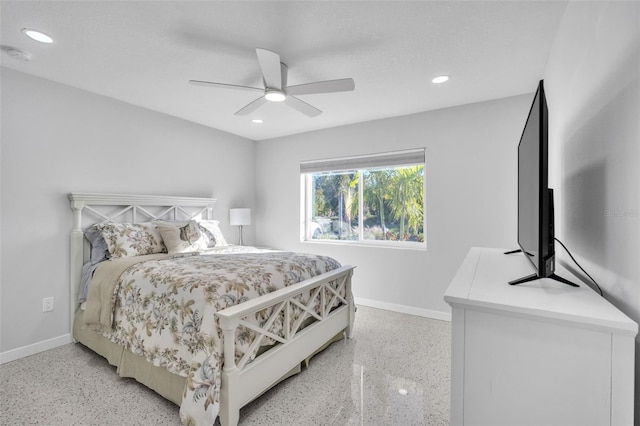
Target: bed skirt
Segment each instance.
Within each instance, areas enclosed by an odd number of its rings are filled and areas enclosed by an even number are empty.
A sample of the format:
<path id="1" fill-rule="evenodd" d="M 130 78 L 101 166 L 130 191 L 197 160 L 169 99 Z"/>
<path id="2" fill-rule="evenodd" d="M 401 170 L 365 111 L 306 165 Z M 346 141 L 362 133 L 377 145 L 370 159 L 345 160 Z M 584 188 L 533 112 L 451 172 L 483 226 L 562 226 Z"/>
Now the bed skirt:
<path id="1" fill-rule="evenodd" d="M 166 368 L 155 366 L 144 358 L 133 353 L 122 346 L 115 343 L 84 326 L 82 316 L 84 312 L 79 308 L 75 315 L 73 325 L 73 339 L 103 357 L 112 365 L 116 367 L 119 376 L 125 378 L 132 378 L 151 389 L 166 399 L 180 407 L 187 378 L 169 372 Z M 303 363 L 307 367 L 311 358 L 325 349 L 331 344 L 344 338 L 344 333 L 341 332 L 282 377 L 278 382 L 301 372 Z"/>
<path id="2" fill-rule="evenodd" d="M 127 378 L 132 378 L 153 390 L 163 397 L 180 406 L 187 378 L 171 373 L 163 367 L 155 366 L 142 357 L 137 355 L 82 325 L 83 310 L 78 310 L 75 315 L 73 329 L 73 339 L 105 358 L 111 365 L 115 366 L 120 377 Z"/>

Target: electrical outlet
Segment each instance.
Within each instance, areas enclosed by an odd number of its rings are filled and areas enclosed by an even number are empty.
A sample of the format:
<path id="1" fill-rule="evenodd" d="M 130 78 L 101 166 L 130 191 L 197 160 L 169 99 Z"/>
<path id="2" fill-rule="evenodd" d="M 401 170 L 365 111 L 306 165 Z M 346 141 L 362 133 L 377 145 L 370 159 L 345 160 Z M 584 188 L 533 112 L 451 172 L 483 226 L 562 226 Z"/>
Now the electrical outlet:
<path id="1" fill-rule="evenodd" d="M 43 298 L 42 305 L 42 312 L 46 312 L 53 311 L 54 309 L 54 299 L 53 297 L 49 297 L 47 298 Z"/>

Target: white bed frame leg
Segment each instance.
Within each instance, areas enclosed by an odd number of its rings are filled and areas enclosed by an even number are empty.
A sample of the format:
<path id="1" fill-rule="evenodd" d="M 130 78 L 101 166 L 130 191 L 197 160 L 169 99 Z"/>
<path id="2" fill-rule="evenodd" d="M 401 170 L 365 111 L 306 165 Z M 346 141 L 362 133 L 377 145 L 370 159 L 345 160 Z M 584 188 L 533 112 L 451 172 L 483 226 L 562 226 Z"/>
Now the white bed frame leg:
<path id="1" fill-rule="evenodd" d="M 351 338 L 353 334 L 353 329 L 355 317 L 355 311 L 356 309 L 354 299 L 352 292 L 352 285 L 351 281 L 352 271 L 351 271 L 346 282 L 346 298 L 348 303 L 349 309 L 349 320 L 347 329 L 345 330 L 347 338 Z"/>
<path id="2" fill-rule="evenodd" d="M 237 367 L 235 361 L 235 331 L 239 324 L 239 318 L 220 318 L 219 320 L 223 335 L 223 347 L 224 361 L 223 372 L 228 373 L 236 371 Z M 220 408 L 219 415 L 221 426 L 237 426 L 239 419 L 239 412 L 240 406 L 235 405 L 233 399 L 234 392 L 232 382 L 223 378 L 222 383 L 222 387 L 220 395 Z"/>
<path id="3" fill-rule="evenodd" d="M 237 426 L 239 421 L 239 408 L 233 408 L 228 404 L 221 404 L 220 408 L 219 415 L 221 426 Z"/>
<path id="4" fill-rule="evenodd" d="M 75 313 L 78 306 L 78 294 L 80 290 L 81 274 L 84 258 L 84 234 L 82 230 L 82 216 L 83 202 L 72 202 L 73 218 L 73 227 L 70 238 L 70 291 L 69 306 L 70 310 L 69 325 L 70 334 L 73 336 L 73 322 Z"/>

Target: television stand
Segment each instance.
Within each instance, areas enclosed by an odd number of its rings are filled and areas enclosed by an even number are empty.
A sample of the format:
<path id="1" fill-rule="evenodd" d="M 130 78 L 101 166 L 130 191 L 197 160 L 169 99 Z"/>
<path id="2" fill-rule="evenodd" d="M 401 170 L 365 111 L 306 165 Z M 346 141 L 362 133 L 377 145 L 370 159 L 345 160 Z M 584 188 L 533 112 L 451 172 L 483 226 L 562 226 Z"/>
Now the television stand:
<path id="1" fill-rule="evenodd" d="M 511 281 L 509 281 L 509 285 L 516 285 L 536 280 L 542 278 L 535 274 L 527 276 Z M 559 276 L 555 274 L 552 274 L 544 278 L 549 278 L 567 285 L 575 287 L 579 287 L 579 285 L 574 283 Z"/>
<path id="2" fill-rule="evenodd" d="M 536 280 L 542 278 L 549 278 L 567 285 L 575 287 L 579 287 L 579 285 L 574 283 L 559 276 L 553 273 L 546 277 L 540 277 L 536 274 L 532 274 L 515 280 L 509 281 L 509 285 L 516 285 Z M 523 249 L 515 249 L 513 250 L 507 251 L 502 254 L 507 255 L 523 252 Z M 526 255 L 533 256 L 527 252 Z"/>
<path id="3" fill-rule="evenodd" d="M 523 252 L 523 250 L 521 249 L 515 249 L 502 253 L 506 255 L 508 255 Z M 533 256 L 532 254 L 527 252 L 526 254 L 531 257 Z"/>
<path id="4" fill-rule="evenodd" d="M 515 250 L 511 250 L 503 253 L 503 254 L 508 255 L 517 253 L 522 252 L 522 249 L 513 249 Z"/>
<path id="5" fill-rule="evenodd" d="M 530 266 L 524 256 L 503 256 L 505 250 L 474 247 L 470 250 L 444 295 L 444 299 L 452 308 L 451 339 L 451 391 L 450 426 L 491 425 L 590 425 L 609 426 L 634 425 L 634 369 L 638 325 L 587 285 L 576 288 L 558 285 L 550 280 L 542 279 L 534 285 L 515 287 L 503 285 L 512 277 L 529 274 Z M 578 280 L 559 263 L 556 273 Z"/>

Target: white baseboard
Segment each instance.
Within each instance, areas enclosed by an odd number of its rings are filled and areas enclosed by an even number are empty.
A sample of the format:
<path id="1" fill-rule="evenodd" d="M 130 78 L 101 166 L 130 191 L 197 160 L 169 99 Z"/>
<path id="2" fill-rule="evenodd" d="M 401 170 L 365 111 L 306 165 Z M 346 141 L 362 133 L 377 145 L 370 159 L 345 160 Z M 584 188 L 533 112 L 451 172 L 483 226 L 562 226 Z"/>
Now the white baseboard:
<path id="1" fill-rule="evenodd" d="M 73 342 L 72 338 L 70 334 L 60 336 L 22 347 L 0 353 L 0 364 L 6 363 L 44 351 L 52 349 Z M 370 307 L 391 311 L 445 321 L 451 321 L 451 314 L 449 313 L 418 308 L 366 299 L 355 297 L 355 304 Z"/>
<path id="2" fill-rule="evenodd" d="M 451 321 L 451 313 L 430 310 L 395 304 L 366 299 L 355 297 L 354 300 L 357 306 L 359 305 L 376 308 L 401 313 L 419 316 L 444 321 Z"/>
<path id="3" fill-rule="evenodd" d="M 71 334 L 67 334 L 22 347 L 0 353 L 0 364 L 2 364 L 35 354 L 67 344 L 72 342 Z"/>

